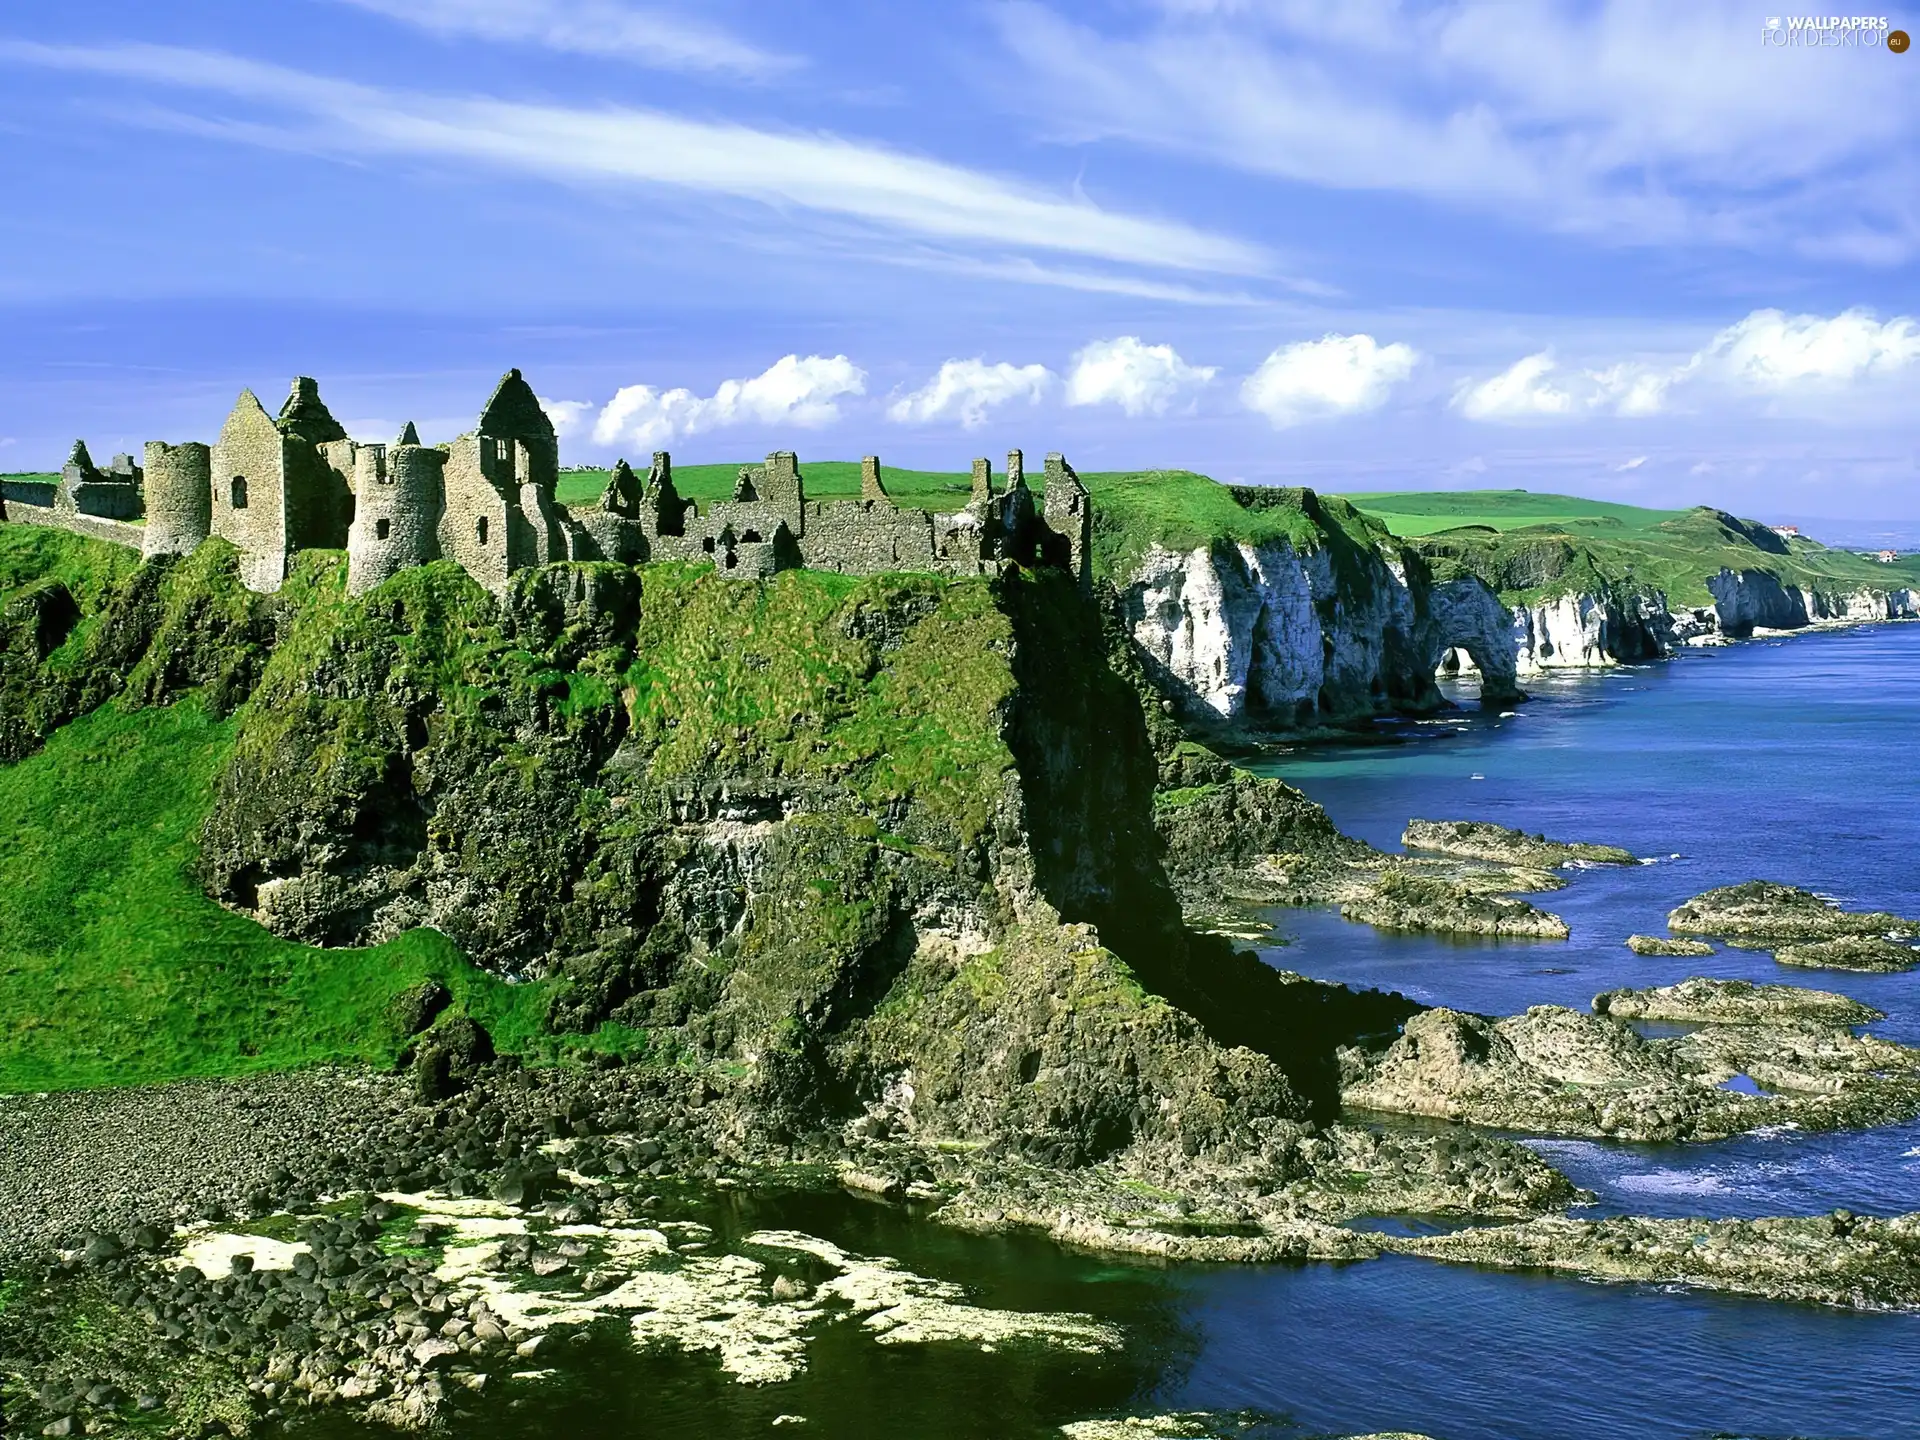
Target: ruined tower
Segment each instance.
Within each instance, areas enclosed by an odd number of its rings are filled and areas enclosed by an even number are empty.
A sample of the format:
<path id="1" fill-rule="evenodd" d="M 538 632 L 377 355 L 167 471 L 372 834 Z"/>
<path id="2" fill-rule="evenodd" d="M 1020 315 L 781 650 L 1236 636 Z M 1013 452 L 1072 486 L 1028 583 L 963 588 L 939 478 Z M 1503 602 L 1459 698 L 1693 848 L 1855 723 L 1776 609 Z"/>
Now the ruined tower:
<path id="1" fill-rule="evenodd" d="M 188 442 L 176 446 L 153 440 L 145 445 L 144 455 L 146 523 L 142 548 L 143 557 L 190 554 L 210 534 L 212 455 L 206 443 Z"/>
<path id="2" fill-rule="evenodd" d="M 1082 585 L 1091 583 L 1091 506 L 1089 494 L 1071 466 L 1060 452 L 1052 452 L 1046 457 L 1043 513 L 1046 526 L 1066 542 L 1066 554 L 1062 558 L 1070 571 Z"/>
<path id="3" fill-rule="evenodd" d="M 443 471 L 448 457 L 442 450 L 413 443 L 388 447 L 370 445 L 357 448 L 354 484 L 356 506 L 348 541 L 348 592 L 357 596 L 402 570 L 439 558 L 438 526 L 444 508 Z M 403 434 L 413 434 L 411 425 Z"/>
<path id="4" fill-rule="evenodd" d="M 558 474 L 558 444 L 552 423 L 517 368 L 500 379 L 473 432 L 460 437 L 452 447 L 444 469 L 445 506 L 438 523 L 438 548 L 488 589 L 501 593 L 514 569 L 573 558 L 578 547 L 576 525 L 553 498 Z"/>
<path id="5" fill-rule="evenodd" d="M 141 472 L 128 455 L 116 456 L 109 470 L 103 473 L 93 463 L 84 441 L 76 440 L 61 473 L 61 479 L 53 495 L 54 508 L 66 512 L 119 520 L 135 519 L 141 514 Z"/>

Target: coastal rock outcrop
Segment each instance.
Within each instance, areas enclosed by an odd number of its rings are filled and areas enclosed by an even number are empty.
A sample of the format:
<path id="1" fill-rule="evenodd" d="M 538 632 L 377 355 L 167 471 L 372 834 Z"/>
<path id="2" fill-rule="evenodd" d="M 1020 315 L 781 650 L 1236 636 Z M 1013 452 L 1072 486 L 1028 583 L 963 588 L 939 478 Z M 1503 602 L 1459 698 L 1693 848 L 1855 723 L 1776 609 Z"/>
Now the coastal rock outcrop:
<path id="1" fill-rule="evenodd" d="M 1841 1026 L 1860 1026 L 1886 1018 L 1883 1013 L 1848 996 L 1834 992 L 1783 985 L 1759 984 L 1742 980 L 1693 977 L 1671 986 L 1642 989 L 1621 988 L 1597 995 L 1592 1002 L 1595 1013 L 1618 1019 L 1638 1019 L 1707 1024 L 1763 1024 L 1781 1020 L 1811 1020 Z"/>
<path id="2" fill-rule="evenodd" d="M 1920 1113 L 1920 1052 L 1828 1025 L 1715 1025 L 1676 1039 L 1648 1040 L 1623 1023 L 1555 1006 L 1539 1006 L 1499 1021 L 1439 1008 L 1408 1019 L 1400 1038 L 1380 1053 L 1353 1047 L 1341 1052 L 1344 1103 L 1361 1109 L 1430 1116 L 1514 1130 L 1646 1140 L 1715 1139 L 1790 1120 L 1807 1128 L 1840 1128 L 1884 1123 Z M 1739 1075 L 1771 1093 L 1755 1094 L 1725 1087 Z"/>
<path id="3" fill-rule="evenodd" d="M 1401 839 L 1408 849 L 1479 859 L 1506 865 L 1548 869 L 1574 864 L 1632 865 L 1638 862 L 1632 853 L 1620 847 L 1576 842 L 1563 842 L 1485 821 L 1438 821 L 1411 819 Z"/>
<path id="4" fill-rule="evenodd" d="M 1536 939 L 1567 939 L 1570 931 L 1563 919 L 1514 896 L 1487 893 L 1475 886 L 1394 866 L 1341 906 L 1341 917 L 1385 930 L 1448 933 Z"/>
<path id="5" fill-rule="evenodd" d="M 1906 1309 L 1920 1307 L 1920 1213 L 1875 1219 L 1839 1209 L 1826 1216 L 1720 1220 L 1617 1217 L 1595 1220 L 1548 1217 L 1513 1225 L 1470 1228 L 1443 1235 L 1388 1239 L 1387 1244 L 1398 1251 L 1434 1259 L 1518 1269 L 1557 1271 L 1601 1280 L 1693 1286 L 1772 1299 L 1863 1308 Z"/>
<path id="6" fill-rule="evenodd" d="M 1716 953 L 1713 945 L 1705 941 L 1640 934 L 1628 936 L 1625 944 L 1634 954 L 1650 957 L 1699 958 Z"/>
<path id="7" fill-rule="evenodd" d="M 1884 912 L 1849 911 L 1809 890 L 1768 881 L 1754 880 L 1705 892 L 1687 901 L 1668 914 L 1669 929 L 1678 934 L 1711 935 L 1766 948 L 1832 940 L 1848 937 L 1920 939 L 1920 922 Z"/>
<path id="8" fill-rule="evenodd" d="M 1778 963 L 1805 968 L 1822 968 L 1871 973 L 1890 973 L 1910 970 L 1920 965 L 1920 949 L 1879 936 L 1855 935 L 1783 946 L 1773 953 Z"/>

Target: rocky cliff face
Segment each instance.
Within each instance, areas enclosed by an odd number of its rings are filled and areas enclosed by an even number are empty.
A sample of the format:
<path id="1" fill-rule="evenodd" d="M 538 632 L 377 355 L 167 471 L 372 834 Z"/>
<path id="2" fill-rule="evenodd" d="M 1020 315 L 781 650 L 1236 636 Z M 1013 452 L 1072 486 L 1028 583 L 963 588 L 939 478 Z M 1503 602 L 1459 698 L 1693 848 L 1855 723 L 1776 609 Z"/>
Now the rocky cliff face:
<path id="1" fill-rule="evenodd" d="M 1227 721 L 1250 717 L 1288 725 L 1376 712 L 1390 707 L 1429 708 L 1437 701 L 1432 676 L 1446 651 L 1469 653 L 1487 676 L 1495 699 L 1517 695 L 1508 616 L 1491 590 L 1474 576 L 1434 585 L 1416 557 L 1367 552 L 1340 567 L 1328 549 L 1302 549 L 1283 539 L 1252 545 L 1220 541 L 1182 553 L 1152 545 L 1118 591 L 1125 624 L 1157 680 L 1198 718 Z"/>

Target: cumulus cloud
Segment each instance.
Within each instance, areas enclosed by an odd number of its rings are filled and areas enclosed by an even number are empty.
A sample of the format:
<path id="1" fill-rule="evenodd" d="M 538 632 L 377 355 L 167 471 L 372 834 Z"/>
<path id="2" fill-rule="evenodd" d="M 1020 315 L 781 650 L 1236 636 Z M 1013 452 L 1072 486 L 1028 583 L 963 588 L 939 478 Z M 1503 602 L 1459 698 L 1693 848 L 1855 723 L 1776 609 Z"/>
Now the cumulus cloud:
<path id="1" fill-rule="evenodd" d="M 1776 309 L 1759 310 L 1719 332 L 1683 369 L 1757 391 L 1775 391 L 1806 382 L 1843 384 L 1871 376 L 1888 374 L 1920 360 L 1920 323 L 1905 315 L 1879 323 L 1870 310 L 1855 307 L 1830 318 L 1811 315 L 1790 316 Z"/>
<path id="2" fill-rule="evenodd" d="M 1410 375 L 1419 357 L 1411 347 L 1397 342 L 1382 346 L 1369 334 L 1343 335 L 1330 333 L 1321 339 L 1276 348 L 1242 385 L 1241 398 L 1247 408 L 1266 416 L 1276 428 L 1377 409 L 1384 403 L 1394 387 Z"/>
<path id="3" fill-rule="evenodd" d="M 957 417 L 964 428 L 976 428 L 984 423 L 988 409 L 1017 400 L 1038 403 L 1057 379 L 1043 364 L 1017 366 L 1004 362 L 988 365 L 980 358 L 947 360 L 926 385 L 897 399 L 887 410 L 889 418 L 900 423 L 924 423 Z"/>
<path id="4" fill-rule="evenodd" d="M 1722 329 L 1683 362 L 1662 365 L 1637 359 L 1563 375 L 1550 352 L 1530 354 L 1489 380 L 1462 382 L 1454 394 L 1453 406 L 1469 419 L 1499 422 L 1570 418 L 1601 413 L 1634 418 L 1672 410 L 1677 396 L 1691 403 L 1714 401 L 1733 404 L 1786 394 L 1817 396 L 1892 375 L 1920 361 L 1920 323 L 1908 315 L 1880 322 L 1869 309 L 1854 308 L 1829 317 L 1761 309 Z"/>
<path id="5" fill-rule="evenodd" d="M 592 402 L 572 400 L 555 400 L 539 396 L 539 403 L 553 425 L 557 434 L 562 437 L 577 433 L 586 425 L 594 408 Z"/>
<path id="6" fill-rule="evenodd" d="M 1170 345 L 1147 345 L 1135 336 L 1125 336 L 1092 342 L 1073 355 L 1065 393 L 1068 405 L 1117 404 L 1127 415 L 1162 414 L 1177 398 L 1207 385 L 1217 373 L 1217 367 L 1189 365 Z"/>
<path id="7" fill-rule="evenodd" d="M 625 440 L 644 448 L 662 444 L 674 437 L 743 423 L 784 424 L 818 428 L 839 418 L 839 399 L 865 393 L 865 372 L 843 355 L 799 357 L 790 353 L 756 377 L 724 380 L 711 396 L 702 397 L 683 387 L 663 391 L 647 384 L 622 387 L 599 414 L 593 429 L 593 441 L 604 446 Z"/>
<path id="8" fill-rule="evenodd" d="M 1463 382 L 1455 391 L 1453 406 L 1469 419 L 1484 421 L 1517 420 L 1568 415 L 1577 409 L 1571 393 L 1549 380 L 1558 367 L 1550 352 L 1545 351 L 1524 357 L 1499 374 L 1479 383 Z"/>

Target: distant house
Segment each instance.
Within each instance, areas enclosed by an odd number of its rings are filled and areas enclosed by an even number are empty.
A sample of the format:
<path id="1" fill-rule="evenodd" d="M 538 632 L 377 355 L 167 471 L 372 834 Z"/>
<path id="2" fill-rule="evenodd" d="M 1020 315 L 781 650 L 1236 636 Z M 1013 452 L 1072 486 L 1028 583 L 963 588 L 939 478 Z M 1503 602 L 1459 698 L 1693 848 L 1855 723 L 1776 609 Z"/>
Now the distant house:
<path id="1" fill-rule="evenodd" d="M 1799 527 L 1792 525 L 1778 525 L 1768 527 L 1777 535 L 1787 538 L 1794 538 L 1800 535 Z"/>
<path id="2" fill-rule="evenodd" d="M 1892 564 L 1897 562 L 1900 558 L 1899 552 L 1891 549 L 1883 549 L 1875 552 L 1873 558 L 1884 564 Z"/>

